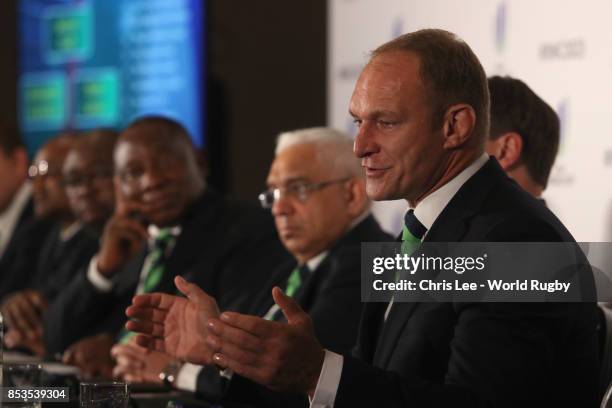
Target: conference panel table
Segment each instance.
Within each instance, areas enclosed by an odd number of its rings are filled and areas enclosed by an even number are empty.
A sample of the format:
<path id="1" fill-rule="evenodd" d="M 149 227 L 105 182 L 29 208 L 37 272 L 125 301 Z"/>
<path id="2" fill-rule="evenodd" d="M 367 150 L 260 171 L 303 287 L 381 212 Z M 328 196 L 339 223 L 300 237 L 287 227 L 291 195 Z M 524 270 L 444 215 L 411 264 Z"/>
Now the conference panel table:
<path id="1" fill-rule="evenodd" d="M 41 406 L 59 408 L 63 406 L 68 407 L 79 407 L 79 383 L 84 382 L 96 382 L 96 380 L 82 379 L 77 367 L 67 365 L 57 361 L 44 360 L 38 357 L 12 351 L 5 351 L 3 355 L 3 369 L 11 365 L 22 364 L 40 364 L 42 368 L 42 377 L 40 386 L 47 387 L 67 387 L 69 392 L 69 403 L 59 403 L 43 402 Z M 196 396 L 192 393 L 171 389 L 162 385 L 148 384 L 129 384 L 130 393 L 129 408 L 179 408 L 183 407 L 206 408 L 249 408 L 242 405 L 230 405 L 208 402 Z M 112 380 L 101 380 L 98 382 L 109 382 Z"/>

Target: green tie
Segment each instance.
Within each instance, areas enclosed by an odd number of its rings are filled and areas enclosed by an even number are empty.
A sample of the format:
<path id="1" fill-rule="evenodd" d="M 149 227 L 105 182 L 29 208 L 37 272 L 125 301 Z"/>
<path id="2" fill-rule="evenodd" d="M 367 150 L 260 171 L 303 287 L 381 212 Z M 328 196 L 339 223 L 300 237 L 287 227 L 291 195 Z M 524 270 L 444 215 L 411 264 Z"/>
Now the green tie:
<path id="1" fill-rule="evenodd" d="M 288 279 L 287 284 L 285 292 L 286 296 L 292 297 L 302 284 L 302 276 L 300 272 L 300 268 L 296 267 L 292 272 Z"/>
<path id="2" fill-rule="evenodd" d="M 159 230 L 159 234 L 155 239 L 154 244 L 150 256 L 149 268 L 145 280 L 143 287 L 143 292 L 146 293 L 152 292 L 158 285 L 162 279 L 165 270 L 166 252 L 169 246 L 174 243 L 175 239 L 171 232 L 171 229 L 168 228 Z"/>
<path id="3" fill-rule="evenodd" d="M 413 235 L 408 228 L 404 224 L 402 234 L 402 239 L 401 250 L 403 254 L 411 255 L 418 247 L 421 243 L 421 239 Z"/>
<path id="4" fill-rule="evenodd" d="M 310 272 L 306 264 L 301 266 L 296 266 L 290 275 L 287 281 L 287 285 L 285 289 L 285 295 L 289 297 L 293 297 L 307 277 L 310 273 Z M 264 317 L 264 319 L 269 320 L 277 321 L 283 317 L 282 311 L 280 309 L 275 303 L 272 307 Z"/>
<path id="5" fill-rule="evenodd" d="M 404 223 L 402 231 L 402 236 L 401 253 L 410 256 L 416 251 L 421 244 L 422 239 L 427 230 L 427 228 L 423 226 L 414 214 L 414 210 L 410 209 L 404 216 Z M 399 270 L 395 272 L 395 279 L 397 282 L 400 278 Z"/>
<path id="6" fill-rule="evenodd" d="M 171 232 L 170 228 L 160 230 L 158 235 L 155 239 L 152 250 L 149 256 L 149 266 L 143 286 L 143 293 L 149 293 L 155 290 L 163 278 L 165 267 L 166 257 L 166 253 L 169 246 L 174 244 L 176 238 Z M 136 334 L 127 330 L 123 329 L 119 335 L 119 343 L 126 344 Z"/>

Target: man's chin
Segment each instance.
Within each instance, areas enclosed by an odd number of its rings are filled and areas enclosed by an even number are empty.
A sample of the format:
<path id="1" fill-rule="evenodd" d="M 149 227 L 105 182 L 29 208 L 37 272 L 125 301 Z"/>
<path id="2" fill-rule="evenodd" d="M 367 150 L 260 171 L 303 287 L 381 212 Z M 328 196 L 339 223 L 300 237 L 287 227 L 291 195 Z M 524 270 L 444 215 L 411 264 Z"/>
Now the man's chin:
<path id="1" fill-rule="evenodd" d="M 374 201 L 380 201 L 393 200 L 397 198 L 381 185 L 377 183 L 366 183 L 366 192 L 369 198 Z"/>
<path id="2" fill-rule="evenodd" d="M 173 226 L 177 224 L 180 220 L 180 211 L 173 209 L 172 210 L 160 211 L 148 213 L 146 216 L 148 221 L 158 227 L 164 227 Z"/>

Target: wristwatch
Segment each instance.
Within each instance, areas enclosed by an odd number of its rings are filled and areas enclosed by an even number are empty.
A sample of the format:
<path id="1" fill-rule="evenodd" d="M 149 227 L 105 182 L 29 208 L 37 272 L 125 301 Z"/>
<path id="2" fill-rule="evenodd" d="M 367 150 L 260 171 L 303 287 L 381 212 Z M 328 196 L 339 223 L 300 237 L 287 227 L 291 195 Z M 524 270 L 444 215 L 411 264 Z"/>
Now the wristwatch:
<path id="1" fill-rule="evenodd" d="M 182 365 L 179 361 L 173 361 L 166 365 L 158 375 L 159 379 L 168 387 L 172 387 L 177 378 L 179 371 Z"/>

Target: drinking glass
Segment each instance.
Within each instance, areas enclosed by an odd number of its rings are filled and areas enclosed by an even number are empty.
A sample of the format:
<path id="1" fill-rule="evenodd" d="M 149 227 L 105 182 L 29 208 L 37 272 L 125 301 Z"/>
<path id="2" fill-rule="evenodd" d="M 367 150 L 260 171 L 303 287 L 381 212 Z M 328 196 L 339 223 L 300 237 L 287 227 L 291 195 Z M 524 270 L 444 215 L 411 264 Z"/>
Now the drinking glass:
<path id="1" fill-rule="evenodd" d="M 4 364 L 2 368 L 3 374 L 3 386 L 7 388 L 17 388 L 21 389 L 29 387 L 37 387 L 41 386 L 42 368 L 41 364 L 27 363 L 21 363 L 17 364 Z M 40 408 L 42 402 L 17 400 L 15 401 L 4 401 L 2 406 L 14 408 Z"/>
<path id="2" fill-rule="evenodd" d="M 80 383 L 80 408 L 127 408 L 129 397 L 129 389 L 127 384 L 120 382 L 105 382 L 101 383 L 95 382 L 89 383 Z"/>

